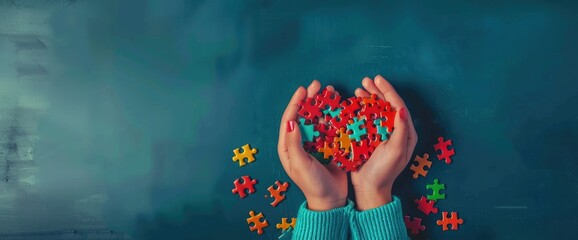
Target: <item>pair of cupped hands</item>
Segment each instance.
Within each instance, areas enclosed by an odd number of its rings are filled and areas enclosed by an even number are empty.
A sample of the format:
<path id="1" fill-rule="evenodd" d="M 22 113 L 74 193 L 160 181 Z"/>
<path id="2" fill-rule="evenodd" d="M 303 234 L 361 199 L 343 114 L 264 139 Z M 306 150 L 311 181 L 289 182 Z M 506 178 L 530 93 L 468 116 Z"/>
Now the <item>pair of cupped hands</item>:
<path id="1" fill-rule="evenodd" d="M 355 91 L 355 97 L 369 97 L 374 93 L 378 98 L 389 102 L 397 112 L 394 123 L 395 127 L 389 140 L 381 143 L 374 151 L 370 158 L 355 172 L 351 172 L 351 179 L 355 194 L 356 208 L 361 211 L 379 207 L 392 201 L 392 187 L 396 178 L 409 162 L 418 139 L 410 114 L 403 100 L 390 83 L 378 74 L 374 79 L 366 77 L 362 80 L 363 89 L 358 87 Z M 304 150 L 301 140 L 301 134 L 297 122 L 297 114 L 300 108 L 299 102 L 308 97 L 312 97 L 318 93 L 321 88 L 320 81 L 314 80 L 306 89 L 301 85 L 294 93 L 283 115 L 281 120 L 278 144 L 278 153 L 283 167 L 288 175 L 301 190 L 305 196 L 308 209 L 316 211 L 323 211 L 346 206 L 348 193 L 347 174 L 333 162 L 325 166 Z M 336 91 L 329 84 L 326 88 L 330 91 Z"/>

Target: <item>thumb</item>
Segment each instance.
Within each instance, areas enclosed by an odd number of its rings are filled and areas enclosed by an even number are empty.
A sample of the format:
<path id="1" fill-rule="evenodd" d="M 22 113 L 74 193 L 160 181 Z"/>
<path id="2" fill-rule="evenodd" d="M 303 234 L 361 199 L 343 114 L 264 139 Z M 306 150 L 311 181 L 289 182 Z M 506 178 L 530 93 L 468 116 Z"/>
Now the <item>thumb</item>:
<path id="1" fill-rule="evenodd" d="M 302 158 L 298 156 L 305 156 L 307 155 L 303 148 L 302 143 L 302 139 L 300 129 L 298 124 L 293 120 L 289 120 L 287 123 L 287 132 L 285 135 L 285 140 L 287 147 L 289 155 L 289 159 L 293 160 L 298 159 L 307 159 L 307 157 Z"/>
<path id="2" fill-rule="evenodd" d="M 402 107 L 396 115 L 394 125 L 394 130 L 390 139 L 387 145 L 391 145 L 395 149 L 405 154 L 409 135 L 409 130 L 408 115 L 406 107 Z"/>

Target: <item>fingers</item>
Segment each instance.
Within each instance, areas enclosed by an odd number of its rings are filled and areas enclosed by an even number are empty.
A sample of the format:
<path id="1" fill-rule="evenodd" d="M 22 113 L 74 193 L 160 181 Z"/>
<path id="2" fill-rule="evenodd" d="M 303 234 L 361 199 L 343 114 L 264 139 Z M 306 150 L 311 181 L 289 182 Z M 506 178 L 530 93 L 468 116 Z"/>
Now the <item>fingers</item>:
<path id="1" fill-rule="evenodd" d="M 383 94 L 377 87 L 374 82 L 374 81 L 367 77 L 365 77 L 362 81 L 362 86 L 371 94 L 376 94 L 378 98 L 383 99 L 384 99 L 384 95 Z"/>
<path id="2" fill-rule="evenodd" d="M 378 75 L 375 78 L 375 84 L 379 90 L 383 95 L 387 101 L 391 103 L 392 107 L 397 110 L 398 109 L 402 109 L 400 108 L 405 107 L 405 104 L 401 97 L 398 94 L 391 84 L 387 81 L 382 77 L 382 76 Z"/>
<path id="3" fill-rule="evenodd" d="M 313 80 L 307 89 L 307 97 L 312 98 L 318 93 L 321 87 L 321 85 L 319 81 L 315 80 Z"/>
<path id="4" fill-rule="evenodd" d="M 408 121 L 408 113 L 406 108 L 401 108 L 396 115 L 394 124 L 395 128 L 387 144 L 397 151 L 402 155 L 404 162 L 407 158 L 407 151 L 408 139 L 410 128 Z"/>
<path id="5" fill-rule="evenodd" d="M 282 116 L 280 125 L 278 145 L 278 150 L 279 156 L 281 160 L 284 165 L 289 158 L 288 150 L 285 138 L 286 133 L 288 129 L 288 121 L 291 120 L 295 121 L 297 118 L 297 113 L 300 107 L 298 105 L 301 100 L 305 98 L 307 92 L 304 87 L 300 86 L 295 92 L 292 97 L 287 106 L 283 115 Z M 295 122 L 295 127 L 298 128 L 297 124 Z"/>
<path id="6" fill-rule="evenodd" d="M 285 142 L 287 146 L 288 154 L 288 158 L 292 165 L 296 162 L 296 164 L 302 164 L 302 161 L 306 161 L 310 159 L 306 156 L 308 155 L 303 148 L 302 143 L 302 139 L 300 129 L 297 123 L 293 120 L 289 120 L 294 126 L 292 130 L 288 130 L 285 136 Z"/>
<path id="7" fill-rule="evenodd" d="M 357 88 L 354 93 L 358 97 L 369 98 L 371 94 L 364 90 L 365 89 Z"/>

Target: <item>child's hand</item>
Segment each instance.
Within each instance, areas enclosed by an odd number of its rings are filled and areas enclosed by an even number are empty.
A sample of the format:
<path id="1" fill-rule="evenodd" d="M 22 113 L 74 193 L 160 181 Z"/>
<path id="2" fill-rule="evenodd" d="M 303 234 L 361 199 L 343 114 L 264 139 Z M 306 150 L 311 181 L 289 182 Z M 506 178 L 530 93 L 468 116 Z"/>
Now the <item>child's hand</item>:
<path id="1" fill-rule="evenodd" d="M 364 210 L 379 207 L 392 201 L 391 190 L 394 182 L 396 178 L 405 167 L 411 157 L 418 138 L 409 113 L 404 102 L 389 82 L 379 75 L 373 81 L 367 77 L 362 80 L 362 84 L 365 90 L 359 88 L 355 90 L 355 95 L 359 97 L 370 97 L 370 94 L 376 94 L 378 98 L 388 101 L 397 112 L 394 125 L 394 130 L 389 140 L 380 144 L 374 151 L 369 160 L 356 172 L 351 172 L 351 178 L 355 193 L 357 209 Z"/>
<path id="2" fill-rule="evenodd" d="M 312 97 L 320 90 L 321 86 L 319 82 L 314 80 L 306 90 L 303 86 L 298 88 L 291 99 L 281 119 L 280 130 L 278 144 L 278 153 L 283 167 L 289 176 L 298 186 L 304 194 L 307 200 L 307 205 L 310 210 L 322 211 L 345 206 L 347 197 L 347 177 L 346 173 L 337 167 L 333 162 L 325 166 L 309 154 L 305 152 L 302 146 L 300 130 L 297 121 L 297 113 L 301 107 L 297 104 L 306 97 Z M 328 85 L 327 90 L 334 91 L 333 87 Z"/>

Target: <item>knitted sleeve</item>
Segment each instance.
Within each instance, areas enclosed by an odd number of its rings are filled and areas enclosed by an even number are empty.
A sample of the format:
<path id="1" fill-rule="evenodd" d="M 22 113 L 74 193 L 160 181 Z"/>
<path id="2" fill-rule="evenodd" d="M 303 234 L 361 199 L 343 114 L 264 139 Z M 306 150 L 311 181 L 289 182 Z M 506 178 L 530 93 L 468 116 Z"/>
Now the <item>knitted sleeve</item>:
<path id="1" fill-rule="evenodd" d="M 309 240 L 313 239 L 318 240 L 343 240 L 348 239 L 350 219 L 353 213 L 353 201 L 348 200 L 347 205 L 341 208 L 337 208 L 326 211 L 314 211 L 307 209 L 307 205 L 305 201 L 299 209 L 295 228 L 293 232 L 293 240 Z"/>
<path id="2" fill-rule="evenodd" d="M 356 240 L 385 239 L 408 239 L 407 231 L 404 223 L 400 199 L 394 196 L 392 202 L 376 208 L 358 212 L 355 212 L 351 218 L 351 223 L 352 239 Z"/>

